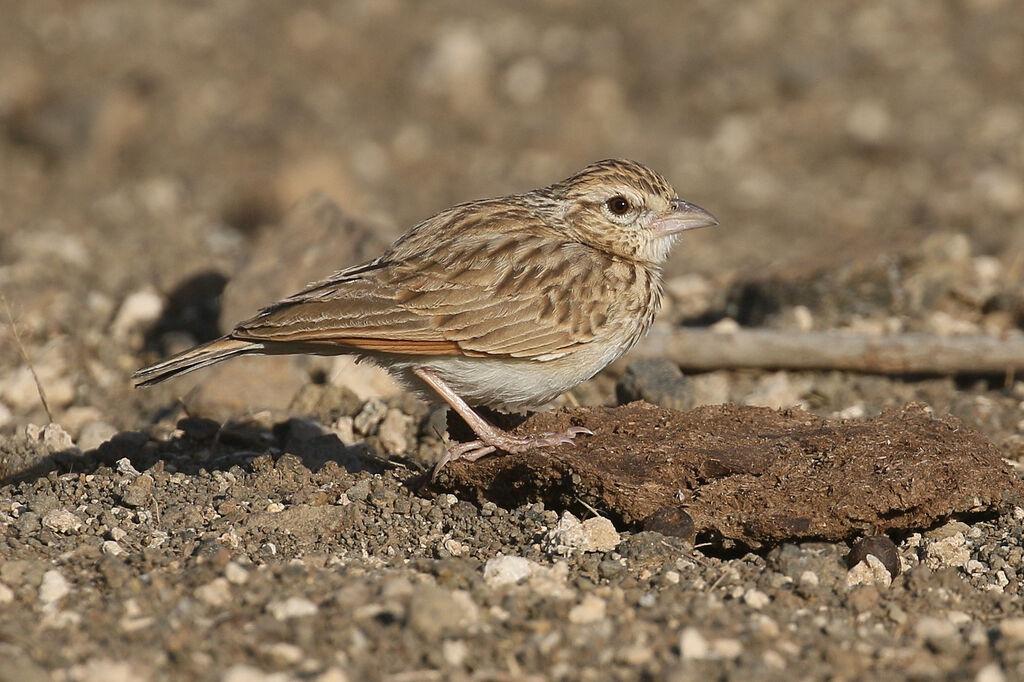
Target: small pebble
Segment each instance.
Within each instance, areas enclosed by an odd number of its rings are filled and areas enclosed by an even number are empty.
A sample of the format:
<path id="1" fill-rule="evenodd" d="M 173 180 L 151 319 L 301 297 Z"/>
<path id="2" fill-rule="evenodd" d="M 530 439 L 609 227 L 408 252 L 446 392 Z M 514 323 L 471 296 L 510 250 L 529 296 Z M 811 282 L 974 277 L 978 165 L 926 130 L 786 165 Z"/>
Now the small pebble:
<path id="1" fill-rule="evenodd" d="M 230 561 L 225 565 L 224 572 L 224 576 L 229 583 L 236 585 L 244 585 L 249 579 L 248 571 L 238 563 L 234 561 Z"/>
<path id="2" fill-rule="evenodd" d="M 230 602 L 232 594 L 230 585 L 227 579 L 223 578 L 216 578 L 210 582 L 195 589 L 195 594 L 196 598 L 201 601 L 212 606 L 221 606 Z"/>
<path id="3" fill-rule="evenodd" d="M 424 638 L 435 639 L 442 635 L 462 632 L 476 623 L 479 617 L 477 607 L 469 593 L 464 590 L 452 590 L 432 585 L 424 585 L 417 589 L 412 596 L 409 603 L 408 623 L 410 628 Z"/>
<path id="4" fill-rule="evenodd" d="M 1024 617 L 1008 617 L 999 622 L 998 629 L 1001 636 L 1009 641 L 1024 645 Z"/>
<path id="5" fill-rule="evenodd" d="M 514 556 L 497 556 L 488 560 L 484 567 L 484 580 L 491 587 L 500 587 L 505 585 L 517 583 L 529 577 L 533 571 L 533 563 L 524 557 Z"/>
<path id="6" fill-rule="evenodd" d="M 869 554 L 861 561 L 855 564 L 847 573 L 846 584 L 849 587 L 860 585 L 878 585 L 887 588 L 891 585 L 893 577 L 890 571 L 876 555 Z"/>
<path id="7" fill-rule="evenodd" d="M 58 569 L 50 569 L 44 573 L 39 589 L 38 598 L 40 603 L 44 606 L 48 606 L 58 601 L 68 594 L 71 590 L 71 586 Z"/>
<path id="8" fill-rule="evenodd" d="M 610 520 L 603 517 L 593 517 L 582 522 L 569 512 L 564 512 L 560 520 L 547 534 L 544 541 L 545 550 L 552 554 L 566 555 L 576 552 L 607 552 L 617 547 L 621 539 Z"/>
<path id="9" fill-rule="evenodd" d="M 64 534 L 70 534 L 78 531 L 83 525 L 81 519 L 73 513 L 64 509 L 54 509 L 45 513 L 42 519 L 42 525 L 52 531 Z"/>
<path id="10" fill-rule="evenodd" d="M 108 423 L 100 421 L 96 421 L 85 424 L 82 428 L 78 437 L 77 446 L 84 452 L 94 450 L 104 443 L 107 442 L 118 433 L 117 429 Z"/>
<path id="11" fill-rule="evenodd" d="M 115 540 L 107 540 L 102 543 L 101 547 L 102 553 L 114 556 L 124 555 L 125 551 L 121 545 Z"/>
<path id="12" fill-rule="evenodd" d="M 604 619 L 606 611 L 606 602 L 602 599 L 596 596 L 587 594 L 582 601 L 571 609 L 568 615 L 568 619 L 571 623 L 580 624 L 587 624 L 596 622 Z"/>
<path id="13" fill-rule="evenodd" d="M 703 660 L 708 658 L 710 654 L 710 646 L 708 642 L 698 629 L 691 627 L 687 627 L 681 632 L 679 647 L 682 660 Z"/>
<path id="14" fill-rule="evenodd" d="M 753 588 L 746 591 L 743 596 L 743 602 L 752 608 L 759 610 L 767 606 L 771 603 L 771 598 L 765 593 L 759 590 Z"/>
<path id="15" fill-rule="evenodd" d="M 164 303 L 163 299 L 154 289 L 144 289 L 129 294 L 125 299 L 111 324 L 111 330 L 114 335 L 122 337 L 134 330 L 142 327 L 155 321 L 163 313 Z"/>
<path id="16" fill-rule="evenodd" d="M 291 597 L 284 599 L 271 601 L 267 604 L 266 609 L 275 619 L 283 621 L 294 618 L 298 618 L 307 617 L 315 615 L 318 611 L 317 605 L 308 599 L 301 597 Z"/>
<path id="17" fill-rule="evenodd" d="M 276 642 L 266 647 L 265 652 L 268 658 L 278 665 L 294 665 L 303 659 L 304 655 L 303 650 L 299 647 L 293 644 L 285 642 Z"/>

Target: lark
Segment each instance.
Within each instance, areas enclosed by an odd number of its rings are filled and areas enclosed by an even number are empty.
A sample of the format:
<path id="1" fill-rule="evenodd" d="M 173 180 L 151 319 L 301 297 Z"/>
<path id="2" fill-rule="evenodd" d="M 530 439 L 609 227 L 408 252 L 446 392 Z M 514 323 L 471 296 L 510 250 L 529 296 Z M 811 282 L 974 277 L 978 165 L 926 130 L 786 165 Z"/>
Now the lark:
<path id="1" fill-rule="evenodd" d="M 440 397 L 465 420 L 479 439 L 450 446 L 434 471 L 457 459 L 473 461 L 492 452 L 515 453 L 572 442 L 575 437 L 592 432 L 578 427 L 559 432 L 517 436 L 496 427 L 473 411 L 475 405 L 510 411 L 539 407 L 591 377 L 628 351 L 649 328 L 662 301 L 662 268 L 681 232 L 719 223 L 708 211 L 681 199 L 663 176 L 636 161 L 616 160 L 595 162 L 563 181 L 522 194 L 474 201 L 453 206 L 411 228 L 375 260 L 339 271 L 270 306 L 237 325 L 230 333 L 136 372 L 137 386 L 149 385 L 244 354 L 351 354 L 380 364 L 413 389 L 428 397 Z"/>

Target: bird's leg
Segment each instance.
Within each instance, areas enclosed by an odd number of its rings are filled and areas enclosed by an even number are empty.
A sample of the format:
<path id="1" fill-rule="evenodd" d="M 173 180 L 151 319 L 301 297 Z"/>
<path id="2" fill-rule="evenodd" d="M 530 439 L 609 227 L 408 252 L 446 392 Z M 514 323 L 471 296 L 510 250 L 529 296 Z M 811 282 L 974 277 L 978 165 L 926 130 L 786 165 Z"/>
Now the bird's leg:
<path id="1" fill-rule="evenodd" d="M 424 368 L 414 368 L 413 372 L 444 399 L 463 419 L 478 437 L 478 440 L 451 446 L 435 466 L 434 476 L 449 462 L 461 459 L 471 462 L 496 451 L 508 453 L 519 453 L 541 447 L 548 447 L 564 443 L 572 443 L 575 436 L 581 434 L 594 435 L 588 428 L 574 427 L 558 433 L 546 433 L 529 436 L 514 436 L 490 423 L 474 411 L 456 392 L 434 373 Z"/>

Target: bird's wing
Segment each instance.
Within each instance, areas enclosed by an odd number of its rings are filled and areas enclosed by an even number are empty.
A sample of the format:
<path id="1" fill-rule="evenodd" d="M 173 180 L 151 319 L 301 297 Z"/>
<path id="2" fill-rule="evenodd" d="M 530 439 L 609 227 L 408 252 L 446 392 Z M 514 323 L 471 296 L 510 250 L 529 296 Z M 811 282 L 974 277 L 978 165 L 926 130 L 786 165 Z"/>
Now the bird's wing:
<path id="1" fill-rule="evenodd" d="M 251 341 L 333 345 L 372 352 L 411 355 L 456 355 L 551 359 L 567 354 L 594 339 L 613 312 L 615 281 L 606 274 L 615 269 L 607 254 L 539 232 L 535 234 L 513 229 L 478 229 L 421 242 L 419 249 L 392 250 L 377 261 L 340 272 L 271 307 L 238 326 L 230 336 Z"/>

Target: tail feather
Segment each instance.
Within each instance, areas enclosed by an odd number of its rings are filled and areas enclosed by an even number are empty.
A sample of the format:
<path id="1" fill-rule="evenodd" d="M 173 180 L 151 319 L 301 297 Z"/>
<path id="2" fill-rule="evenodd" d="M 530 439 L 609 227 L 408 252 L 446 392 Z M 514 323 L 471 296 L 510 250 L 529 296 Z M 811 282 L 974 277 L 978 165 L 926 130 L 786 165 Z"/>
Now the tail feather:
<path id="1" fill-rule="evenodd" d="M 139 370 L 132 377 L 136 387 L 149 386 L 173 377 L 206 367 L 232 357 L 249 353 L 257 353 L 262 351 L 262 344 L 232 338 L 225 336 L 185 351 L 153 365 Z"/>

